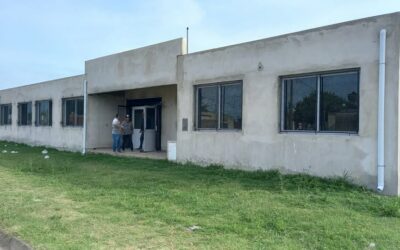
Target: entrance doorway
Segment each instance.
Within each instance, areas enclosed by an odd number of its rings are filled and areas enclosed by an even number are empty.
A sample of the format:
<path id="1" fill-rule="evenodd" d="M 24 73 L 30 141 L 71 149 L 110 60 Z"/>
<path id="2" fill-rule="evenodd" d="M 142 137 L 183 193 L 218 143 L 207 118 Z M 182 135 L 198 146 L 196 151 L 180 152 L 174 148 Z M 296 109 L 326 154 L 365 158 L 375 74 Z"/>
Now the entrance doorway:
<path id="1" fill-rule="evenodd" d="M 144 151 L 156 151 L 156 141 L 157 119 L 156 112 L 157 106 L 141 106 L 132 108 L 133 120 L 133 124 L 134 130 L 132 139 L 134 148 L 138 148 L 141 146 Z M 144 136 L 142 146 L 140 139 L 142 132 Z"/>
<path id="2" fill-rule="evenodd" d="M 140 135 L 141 126 L 143 125 L 144 134 L 144 138 L 142 148 L 145 151 L 161 151 L 161 132 L 162 122 L 161 124 L 162 116 L 162 99 L 159 97 L 155 98 L 137 99 L 128 99 L 125 106 L 119 106 L 119 109 L 125 109 L 118 112 L 123 113 L 129 114 L 132 120 L 134 131 L 132 138 L 133 145 L 135 149 L 140 147 Z"/>

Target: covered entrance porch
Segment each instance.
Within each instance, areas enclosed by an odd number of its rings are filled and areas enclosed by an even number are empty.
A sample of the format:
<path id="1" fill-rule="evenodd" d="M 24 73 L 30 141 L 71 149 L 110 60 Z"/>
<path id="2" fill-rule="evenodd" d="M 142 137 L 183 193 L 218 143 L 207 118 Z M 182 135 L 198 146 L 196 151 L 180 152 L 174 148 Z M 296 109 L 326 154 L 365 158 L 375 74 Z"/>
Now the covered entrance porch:
<path id="1" fill-rule="evenodd" d="M 101 153 L 112 153 L 111 146 L 112 148 L 111 124 L 114 117 L 118 113 L 122 122 L 128 114 L 131 119 L 133 127 L 132 141 L 134 150 L 133 153 L 129 148 L 119 155 L 145 158 L 166 159 L 167 141 L 176 141 L 177 123 L 177 84 L 159 86 L 106 93 L 92 94 L 88 95 L 87 127 L 87 147 L 90 152 Z M 142 143 L 142 152 L 138 151 Z"/>

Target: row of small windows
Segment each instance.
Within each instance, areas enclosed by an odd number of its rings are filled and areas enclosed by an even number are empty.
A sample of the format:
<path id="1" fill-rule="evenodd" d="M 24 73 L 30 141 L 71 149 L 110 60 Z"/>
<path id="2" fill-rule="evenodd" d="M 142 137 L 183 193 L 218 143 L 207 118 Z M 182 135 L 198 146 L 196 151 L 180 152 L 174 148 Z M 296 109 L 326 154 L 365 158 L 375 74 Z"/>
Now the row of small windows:
<path id="1" fill-rule="evenodd" d="M 61 124 L 64 126 L 83 126 L 83 97 L 78 97 L 74 98 L 68 98 L 62 99 L 62 120 Z M 34 102 L 35 114 L 35 126 L 52 126 L 52 111 L 53 109 L 52 100 L 43 100 Z M 23 102 L 17 104 L 18 112 L 18 117 L 17 124 L 20 126 L 27 126 L 32 125 L 32 102 Z M 12 125 L 12 104 L 0 104 L 0 125 Z"/>
<path id="2" fill-rule="evenodd" d="M 281 94 L 281 117 L 280 128 L 281 132 L 292 131 L 333 132 L 358 133 L 359 125 L 359 69 L 352 69 L 319 74 L 310 74 L 293 77 L 282 77 Z M 242 130 L 242 98 L 243 87 L 242 81 L 236 81 L 234 82 L 209 84 L 205 85 L 199 85 L 195 87 L 196 106 L 195 111 L 195 126 L 197 130 Z"/>

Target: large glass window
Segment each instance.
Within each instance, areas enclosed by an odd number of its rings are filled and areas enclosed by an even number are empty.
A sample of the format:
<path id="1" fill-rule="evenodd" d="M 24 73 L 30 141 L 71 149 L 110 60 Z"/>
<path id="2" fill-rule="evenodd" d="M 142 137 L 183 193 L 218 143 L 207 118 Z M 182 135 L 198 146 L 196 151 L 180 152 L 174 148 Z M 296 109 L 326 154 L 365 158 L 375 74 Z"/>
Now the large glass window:
<path id="1" fill-rule="evenodd" d="M 63 125 L 66 126 L 83 126 L 83 114 L 84 110 L 83 103 L 83 97 L 79 97 L 77 98 L 73 98 L 63 99 Z"/>
<path id="2" fill-rule="evenodd" d="M 146 129 L 155 129 L 155 108 L 146 108 Z"/>
<path id="3" fill-rule="evenodd" d="M 35 122 L 36 126 L 51 126 L 52 124 L 52 101 L 50 100 L 44 100 L 42 101 L 36 101 L 35 104 Z"/>
<path id="4" fill-rule="evenodd" d="M 198 88 L 198 128 L 217 128 L 218 118 L 218 86 L 210 86 L 208 87 L 204 87 Z"/>
<path id="5" fill-rule="evenodd" d="M 321 101 L 320 119 L 321 131 L 358 131 L 358 125 L 359 121 L 358 112 L 359 108 L 358 79 L 358 73 L 354 72 L 349 73 L 328 75 L 321 76 L 321 88 L 320 103 Z"/>
<path id="6" fill-rule="evenodd" d="M 305 77 L 301 78 L 290 79 L 284 80 L 284 115 L 285 119 L 284 128 L 286 130 L 316 130 L 316 118 L 317 96 L 317 77 Z"/>
<path id="7" fill-rule="evenodd" d="M 317 74 L 309 76 L 285 78 L 282 79 L 282 111 L 281 130 L 286 131 L 344 132 L 349 133 L 357 133 L 359 120 L 359 70 L 345 70 L 347 71 L 322 74 Z"/>
<path id="8" fill-rule="evenodd" d="M 242 129 L 242 81 L 237 81 L 235 82 L 223 83 L 201 86 L 196 87 L 197 95 L 196 99 L 197 103 L 196 116 L 197 120 L 196 125 L 196 129 Z"/>
<path id="9" fill-rule="evenodd" d="M 27 102 L 25 103 L 18 103 L 18 125 L 22 126 L 27 125 L 31 125 L 32 123 L 32 104 L 31 102 Z"/>
<path id="10" fill-rule="evenodd" d="M 142 109 L 138 109 L 134 110 L 134 129 L 144 129 L 144 110 Z"/>
<path id="11" fill-rule="evenodd" d="M 12 123 L 12 105 L 10 104 L 3 104 L 1 105 L 0 106 L 0 125 L 11 125 Z"/>
<path id="12" fill-rule="evenodd" d="M 231 84 L 229 85 L 225 85 L 221 86 L 221 128 L 226 129 L 242 129 L 242 84 Z"/>

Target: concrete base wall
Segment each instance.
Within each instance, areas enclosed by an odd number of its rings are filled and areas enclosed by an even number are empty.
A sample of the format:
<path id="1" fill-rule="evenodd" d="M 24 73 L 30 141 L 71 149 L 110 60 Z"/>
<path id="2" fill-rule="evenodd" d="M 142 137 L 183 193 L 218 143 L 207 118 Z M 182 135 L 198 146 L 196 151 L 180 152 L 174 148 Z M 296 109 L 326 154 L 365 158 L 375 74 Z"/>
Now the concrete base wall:
<path id="1" fill-rule="evenodd" d="M 357 183 L 376 189 L 377 157 L 378 62 L 379 40 L 379 30 L 387 28 L 386 78 L 385 159 L 386 163 L 385 180 L 385 194 L 399 194 L 398 177 L 399 85 L 399 14 L 393 14 L 345 23 L 218 49 L 190 54 L 179 58 L 182 68 L 180 74 L 182 84 L 178 84 L 178 112 L 177 157 L 180 162 L 189 161 L 205 164 L 217 163 L 225 166 L 251 170 L 260 169 L 281 169 L 287 172 L 301 172 L 324 177 L 347 175 Z M 359 135 L 344 134 L 280 133 L 280 76 L 343 69 L 360 67 L 360 84 Z M 194 85 L 219 82 L 230 80 L 243 80 L 243 115 L 242 130 L 238 132 L 226 131 L 195 131 L 194 126 Z M 190 126 L 188 132 L 182 131 L 181 122 L 183 118 L 188 118 Z"/>
<path id="2" fill-rule="evenodd" d="M 0 126 L 0 139 L 24 143 L 31 145 L 43 145 L 61 149 L 77 151 L 81 150 L 82 144 L 82 127 L 63 127 L 61 122 L 62 120 L 62 98 L 74 97 L 83 95 L 83 75 L 60 79 L 6 90 L 0 91 L 0 104 L 12 103 L 12 125 Z M 35 126 L 35 110 L 34 101 L 47 100 L 52 99 L 52 108 L 53 112 L 52 121 L 52 126 Z M 32 125 L 26 126 L 17 126 L 18 114 L 18 109 L 17 104 L 21 102 L 32 102 Z"/>

